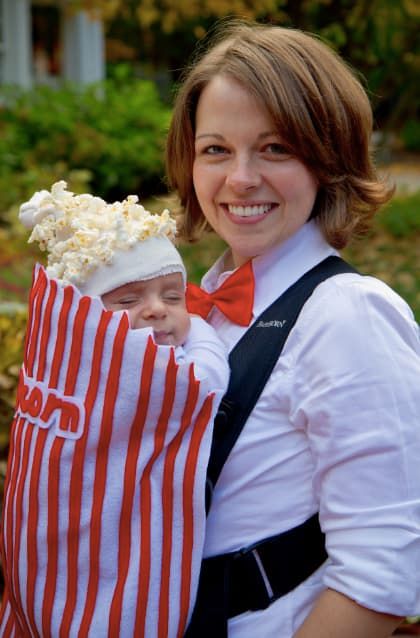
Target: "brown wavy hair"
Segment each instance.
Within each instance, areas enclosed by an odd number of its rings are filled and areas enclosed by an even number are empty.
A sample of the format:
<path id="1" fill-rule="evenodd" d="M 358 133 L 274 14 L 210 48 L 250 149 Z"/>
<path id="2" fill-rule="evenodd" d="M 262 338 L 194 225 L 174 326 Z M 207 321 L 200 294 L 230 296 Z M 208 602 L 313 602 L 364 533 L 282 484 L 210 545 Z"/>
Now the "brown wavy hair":
<path id="1" fill-rule="evenodd" d="M 293 29 L 234 21 L 223 25 L 197 60 L 187 69 L 176 97 L 166 148 L 166 167 L 169 187 L 179 196 L 179 231 L 181 238 L 192 241 L 209 228 L 197 200 L 192 179 L 194 156 L 195 119 L 198 101 L 205 86 L 217 75 L 232 78 L 253 94 L 268 113 L 288 150 L 308 167 L 318 181 L 319 189 L 312 214 L 317 220 L 327 241 L 336 248 L 343 248 L 352 237 L 366 233 L 376 210 L 390 199 L 394 189 L 378 177 L 370 152 L 370 140 L 372 129 L 372 111 L 366 92 L 353 70 L 331 49 L 315 36 Z"/>

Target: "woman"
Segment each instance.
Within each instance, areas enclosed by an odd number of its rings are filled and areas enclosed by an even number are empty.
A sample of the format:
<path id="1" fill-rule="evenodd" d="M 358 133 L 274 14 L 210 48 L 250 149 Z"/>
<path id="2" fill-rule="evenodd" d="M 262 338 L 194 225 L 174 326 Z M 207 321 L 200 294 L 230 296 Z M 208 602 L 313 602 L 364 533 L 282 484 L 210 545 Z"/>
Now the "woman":
<path id="1" fill-rule="evenodd" d="M 227 611 L 229 638 L 376 638 L 389 636 L 403 616 L 420 612 L 420 477 L 419 378 L 420 366 L 418 328 L 406 303 L 379 280 L 350 273 L 334 276 L 319 285 L 305 305 L 262 394 L 223 469 L 215 491 L 208 518 L 205 557 L 237 551 L 302 524 L 317 512 L 326 539 L 327 561 L 288 594 L 271 601 L 267 609 Z M 376 210 L 392 196 L 392 189 L 378 179 L 369 154 L 372 114 L 364 89 L 343 61 L 314 37 L 291 29 L 236 23 L 228 27 L 188 72 L 176 100 L 167 149 L 168 184 L 178 193 L 183 212 L 181 235 L 190 240 L 209 227 L 227 242 L 228 248 L 205 276 L 201 286 L 210 294 L 233 274 L 251 266 L 255 289 L 250 322 L 308 270 L 346 245 L 351 238 L 366 231 Z M 216 306 L 203 312 L 231 351 L 248 327 L 231 321 Z M 210 617 L 208 635 L 218 636 L 211 627 Z M 281 573 L 281 556 L 275 570 Z"/>

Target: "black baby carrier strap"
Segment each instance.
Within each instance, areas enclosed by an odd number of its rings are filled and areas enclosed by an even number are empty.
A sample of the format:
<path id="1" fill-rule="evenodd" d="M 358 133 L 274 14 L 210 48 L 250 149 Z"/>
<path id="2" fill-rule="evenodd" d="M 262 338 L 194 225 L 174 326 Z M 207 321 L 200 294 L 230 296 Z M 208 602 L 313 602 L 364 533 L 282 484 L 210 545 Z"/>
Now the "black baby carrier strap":
<path id="1" fill-rule="evenodd" d="M 234 552 L 203 559 L 196 605 L 185 638 L 225 638 L 227 634 L 227 619 L 248 610 L 261 610 L 269 606 L 273 601 L 289 592 L 311 575 L 327 558 L 324 536 L 320 528 L 317 513 L 305 522 L 290 530 L 258 542 Z M 223 467 L 262 391 L 279 357 L 290 331 L 295 323 L 303 306 L 317 285 L 337 273 L 358 272 L 338 256 L 329 256 L 306 273 L 263 312 L 243 336 L 230 354 L 231 377 L 228 389 L 221 403 L 215 422 L 214 435 L 208 470 L 207 485 L 207 511 L 210 507 L 212 494 Z"/>

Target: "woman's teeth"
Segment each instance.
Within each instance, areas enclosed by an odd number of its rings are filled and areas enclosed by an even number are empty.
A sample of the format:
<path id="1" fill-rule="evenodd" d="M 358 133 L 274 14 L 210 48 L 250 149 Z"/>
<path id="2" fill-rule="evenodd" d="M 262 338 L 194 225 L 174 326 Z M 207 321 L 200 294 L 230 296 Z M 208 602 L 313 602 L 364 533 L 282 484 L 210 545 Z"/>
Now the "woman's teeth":
<path id="1" fill-rule="evenodd" d="M 228 210 L 231 214 L 243 217 L 246 217 L 262 215 L 266 213 L 271 210 L 272 206 L 271 204 L 264 204 L 262 205 L 244 206 L 228 205 Z"/>

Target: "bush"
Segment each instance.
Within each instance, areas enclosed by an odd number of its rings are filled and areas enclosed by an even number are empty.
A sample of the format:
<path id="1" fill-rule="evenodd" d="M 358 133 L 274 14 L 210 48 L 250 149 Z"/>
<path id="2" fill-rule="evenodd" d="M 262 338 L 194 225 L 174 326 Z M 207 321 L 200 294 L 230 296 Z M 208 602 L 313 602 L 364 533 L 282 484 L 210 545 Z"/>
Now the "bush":
<path id="1" fill-rule="evenodd" d="M 404 146 L 407 150 L 412 151 L 420 151 L 420 121 L 411 119 L 406 122 L 401 131 L 401 138 Z"/>
<path id="2" fill-rule="evenodd" d="M 344 256 L 363 273 L 370 274 L 383 280 L 405 299 L 412 309 L 418 322 L 420 322 L 420 279 L 418 273 L 418 249 L 420 238 L 420 192 L 402 197 L 396 197 L 377 215 L 373 229 L 369 236 L 353 244 L 344 251 Z"/>
<path id="3" fill-rule="evenodd" d="M 0 303 L 0 339 L 2 355 L 0 361 L 0 495 L 2 499 L 3 486 L 6 469 L 6 462 L 9 438 L 9 433 L 14 411 L 16 390 L 22 358 L 22 350 L 26 327 L 26 309 L 24 305 Z"/>
<path id="4" fill-rule="evenodd" d="M 0 87 L 0 153 L 3 161 L 0 170 L 0 215 L 14 203 L 24 200 L 37 189 L 51 186 L 51 182 L 45 185 L 45 176 L 52 174 L 58 178 L 68 178 L 69 173 L 82 171 L 90 191 L 109 200 L 118 199 L 132 193 L 140 194 L 142 199 L 149 194 L 163 189 L 161 178 L 163 171 L 163 143 L 171 112 L 160 100 L 155 85 L 149 81 L 131 79 L 121 82 L 117 79 L 84 88 L 67 85 L 59 89 L 43 86 L 27 91 L 12 87 Z"/>

